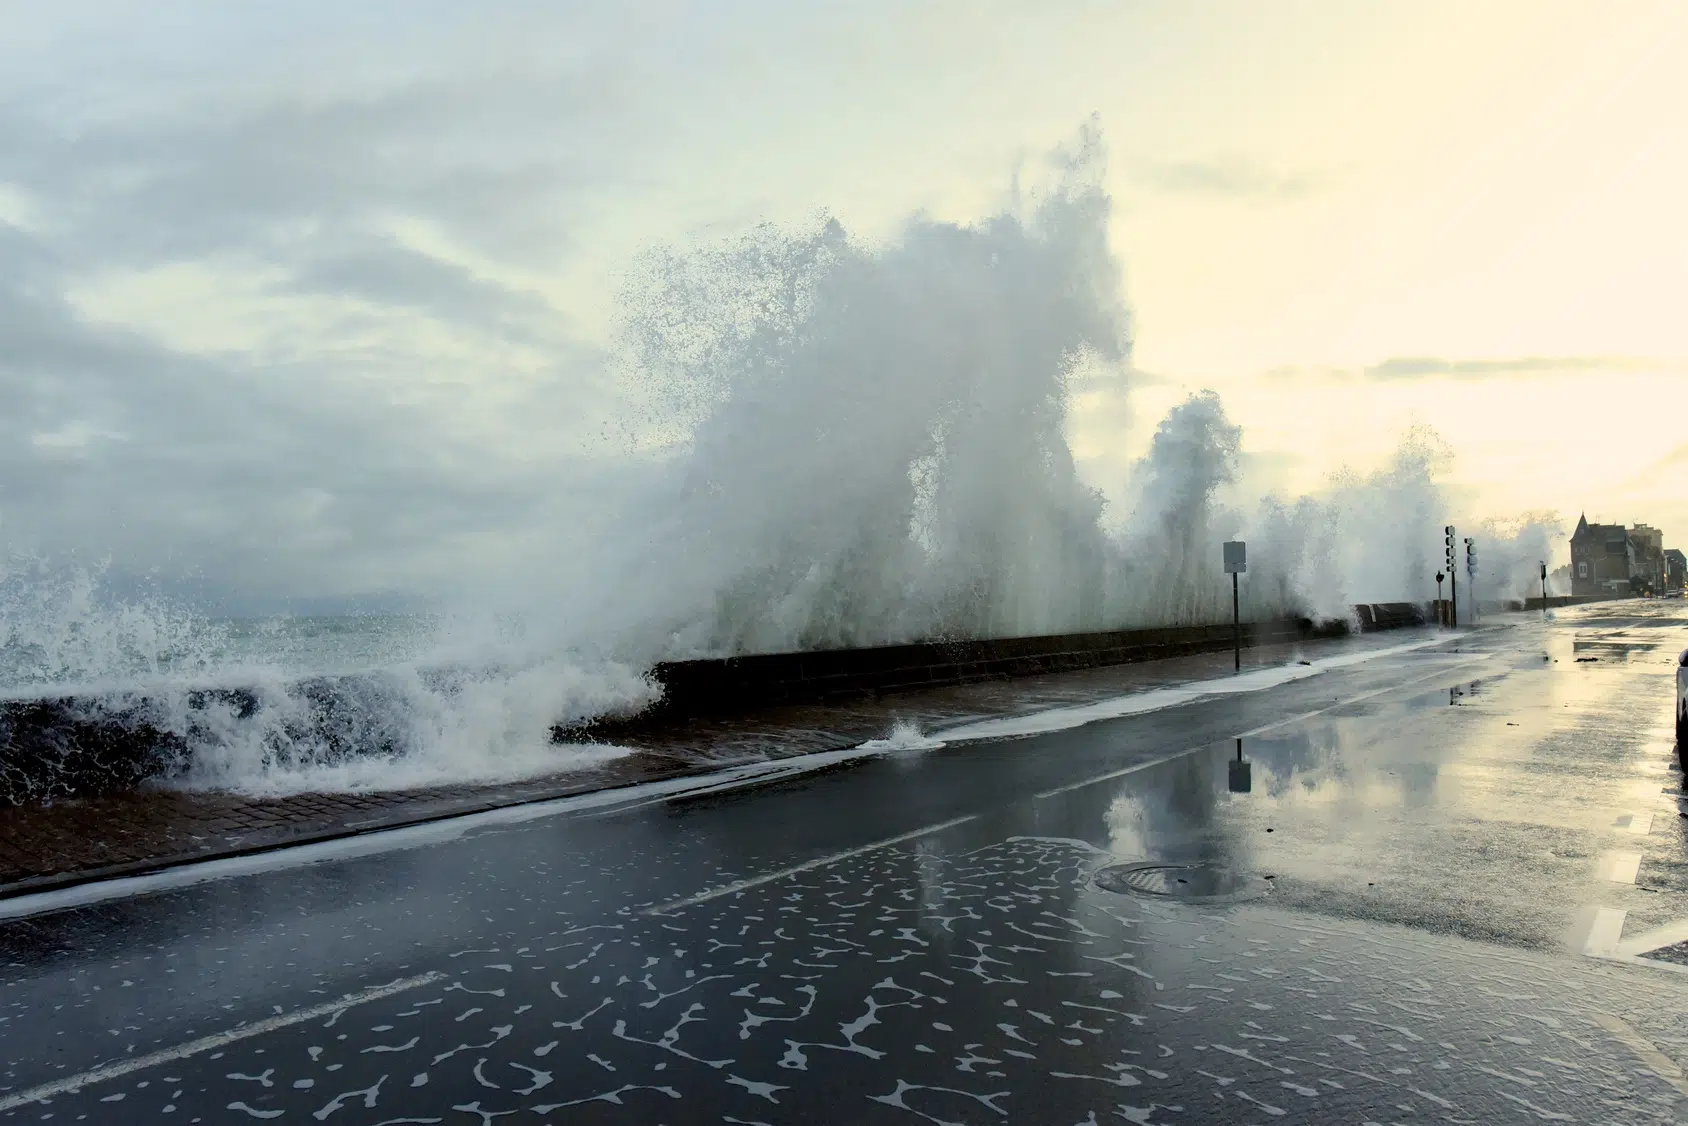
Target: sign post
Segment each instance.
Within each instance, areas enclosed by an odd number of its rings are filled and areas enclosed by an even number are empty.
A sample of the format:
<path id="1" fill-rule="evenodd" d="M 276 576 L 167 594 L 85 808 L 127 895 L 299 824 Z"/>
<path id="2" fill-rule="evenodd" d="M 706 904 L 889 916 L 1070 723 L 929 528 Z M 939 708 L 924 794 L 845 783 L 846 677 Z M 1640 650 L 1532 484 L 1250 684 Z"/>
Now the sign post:
<path id="1" fill-rule="evenodd" d="M 1445 577 L 1444 573 L 1438 572 L 1435 577 L 1437 585 L 1437 594 L 1435 606 L 1435 617 L 1439 625 L 1446 625 L 1446 615 L 1442 593 L 1442 587 Z"/>
<path id="2" fill-rule="evenodd" d="M 1242 541 L 1228 541 L 1223 544 L 1223 559 L 1225 572 L 1231 574 L 1233 579 L 1233 606 L 1234 670 L 1240 673 L 1240 650 L 1241 646 L 1239 575 L 1246 571 L 1246 543 Z"/>
<path id="3" fill-rule="evenodd" d="M 1252 788 L 1251 771 L 1251 763 L 1243 757 L 1242 738 L 1236 738 L 1236 758 L 1228 763 L 1228 788 L 1231 793 L 1250 793 Z"/>

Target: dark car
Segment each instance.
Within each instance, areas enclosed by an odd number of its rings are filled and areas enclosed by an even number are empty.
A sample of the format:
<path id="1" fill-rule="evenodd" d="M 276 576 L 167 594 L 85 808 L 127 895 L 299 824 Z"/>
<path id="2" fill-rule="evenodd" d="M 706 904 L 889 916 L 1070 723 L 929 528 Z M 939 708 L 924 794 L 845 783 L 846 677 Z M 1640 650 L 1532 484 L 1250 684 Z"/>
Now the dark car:
<path id="1" fill-rule="evenodd" d="M 1676 676 L 1676 736 L 1679 749 L 1688 750 L 1688 650 L 1684 650 L 1680 656 Z M 1688 761 L 1687 754 L 1684 761 Z"/>

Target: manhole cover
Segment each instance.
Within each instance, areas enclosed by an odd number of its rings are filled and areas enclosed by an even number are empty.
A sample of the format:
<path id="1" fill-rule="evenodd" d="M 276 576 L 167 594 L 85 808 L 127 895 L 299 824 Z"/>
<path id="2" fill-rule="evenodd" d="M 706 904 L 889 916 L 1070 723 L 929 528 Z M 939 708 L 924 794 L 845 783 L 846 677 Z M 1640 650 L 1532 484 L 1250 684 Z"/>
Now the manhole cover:
<path id="1" fill-rule="evenodd" d="M 1272 883 L 1264 877 L 1240 873 L 1228 867 L 1206 864 L 1139 863 L 1102 868 L 1094 876 L 1095 885 L 1110 892 L 1200 902 L 1228 902 L 1255 898 L 1269 893 Z"/>

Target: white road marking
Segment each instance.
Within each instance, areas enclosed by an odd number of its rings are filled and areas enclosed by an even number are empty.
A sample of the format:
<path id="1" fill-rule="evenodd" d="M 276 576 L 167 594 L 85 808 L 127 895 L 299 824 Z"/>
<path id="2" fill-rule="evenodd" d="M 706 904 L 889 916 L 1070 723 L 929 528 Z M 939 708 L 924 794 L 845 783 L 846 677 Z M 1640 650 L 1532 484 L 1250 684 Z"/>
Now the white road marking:
<path id="1" fill-rule="evenodd" d="M 1311 711 L 1302 713 L 1241 733 L 1237 738 L 1249 738 L 1325 714 L 1342 707 L 1443 676 L 1449 672 L 1474 664 L 1486 663 L 1491 659 L 1485 655 L 1442 667 L 1425 675 L 1354 696 Z"/>
<path id="2" fill-rule="evenodd" d="M 190 863 L 147 874 L 98 881 L 71 887 L 0 899 L 0 920 L 24 917 L 185 888 L 204 883 L 400 851 L 454 841 L 480 829 L 520 824 L 553 816 L 600 811 L 617 812 L 673 797 L 714 792 L 824 769 L 868 754 L 853 748 L 730 767 L 704 775 L 671 779 L 504 807 L 427 822 L 240 856 Z"/>
<path id="3" fill-rule="evenodd" d="M 1688 919 L 1682 919 L 1636 935 L 1620 943 L 1614 952 L 1623 956 L 1638 956 L 1652 950 L 1688 941 Z"/>
<path id="4" fill-rule="evenodd" d="M 1620 909 L 1596 908 L 1581 947 L 1582 953 L 1589 956 L 1604 957 L 1617 953 L 1627 912 Z"/>
<path id="5" fill-rule="evenodd" d="M 684 898 L 646 909 L 642 914 L 651 915 L 665 914 L 776 881 L 798 873 L 825 866 L 863 854 L 945 830 L 977 819 L 978 815 L 969 815 L 930 825 L 865 845 L 831 854 L 754 877 L 739 880 Z"/>
<path id="6" fill-rule="evenodd" d="M 1331 670 L 1345 668 L 1370 661 L 1448 643 L 1452 639 L 1443 637 L 1324 658 L 1309 663 L 1262 667 L 1240 674 L 1132 693 L 1082 705 L 1048 709 L 1026 714 L 999 717 L 932 732 L 933 738 L 949 742 L 1017 738 L 1053 733 L 1097 722 L 1159 711 L 1220 696 L 1246 694 L 1291 683 Z"/>
<path id="7" fill-rule="evenodd" d="M 1679 1094 L 1688 1096 L 1688 1078 L 1677 1064 L 1657 1048 L 1653 1043 L 1624 1021 L 1613 1015 L 1595 1012 L 1593 1019 L 1632 1051 L 1654 1074 L 1677 1090 Z"/>
<path id="8" fill-rule="evenodd" d="M 1649 812 L 1633 812 L 1627 816 L 1625 823 L 1621 826 L 1626 832 L 1632 835 L 1645 836 L 1650 833 L 1653 819 L 1653 814 Z"/>
<path id="9" fill-rule="evenodd" d="M 179 1061 L 198 1054 L 280 1029 L 331 1015 L 358 1005 L 375 1001 L 447 978 L 443 973 L 431 972 L 368 989 L 289 1014 L 262 1019 L 234 1029 L 204 1037 L 179 1046 L 108 1064 L 74 1076 L 35 1087 L 0 1098 L 0 1112 L 78 1091 L 85 1087 L 107 1081 L 162 1064 Z"/>
<path id="10" fill-rule="evenodd" d="M 1213 746 L 1217 744 L 1203 744 L 1141 762 L 1097 776 L 1034 794 L 1034 800 L 1040 800 L 1148 769 L 1195 753 L 1208 746 Z"/>
<path id="11" fill-rule="evenodd" d="M 1424 681 L 1436 678 L 1465 665 L 1487 661 L 1487 656 L 1450 666 L 1446 666 L 1426 675 L 1353 696 L 1316 710 L 1299 714 L 1243 733 L 1235 738 L 1247 738 L 1312 718 L 1338 708 L 1415 685 Z M 1220 740 L 1213 743 L 1203 744 L 1035 794 L 1033 798 L 1039 800 L 1132 774 L 1195 753 L 1204 747 L 1221 745 L 1229 740 Z"/>
<path id="12" fill-rule="evenodd" d="M 1602 855 L 1597 865 L 1598 878 L 1618 883 L 1633 884 L 1636 880 L 1642 858 L 1640 853 L 1617 851 L 1609 851 Z"/>

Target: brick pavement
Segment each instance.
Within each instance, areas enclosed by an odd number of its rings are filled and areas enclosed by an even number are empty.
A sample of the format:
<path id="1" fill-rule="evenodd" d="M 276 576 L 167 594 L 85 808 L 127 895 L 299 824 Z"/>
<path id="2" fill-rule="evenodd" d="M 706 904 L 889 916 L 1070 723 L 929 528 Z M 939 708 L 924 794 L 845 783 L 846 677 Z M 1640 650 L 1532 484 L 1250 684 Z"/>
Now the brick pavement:
<path id="1" fill-rule="evenodd" d="M 894 694 L 852 702 L 770 708 L 743 716 L 649 723 L 632 722 L 592 733 L 598 740 L 634 748 L 635 753 L 599 766 L 509 784 L 456 786 L 370 793 L 309 793 L 275 799 L 151 786 L 124 793 L 8 808 L 0 812 L 0 898 L 198 861 L 421 822 L 500 807 L 708 771 L 747 761 L 763 761 L 852 746 L 885 734 L 898 719 L 930 727 L 1092 701 L 1123 693 L 1229 674 L 1232 655 L 1222 653 Z M 1404 639 L 1396 635 L 1265 647 L 1245 653 L 1245 665 L 1277 664 L 1296 654 L 1397 644 Z"/>

